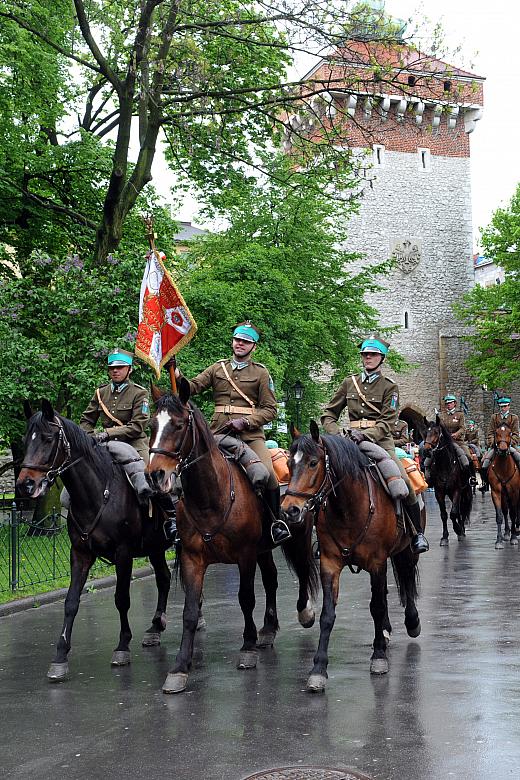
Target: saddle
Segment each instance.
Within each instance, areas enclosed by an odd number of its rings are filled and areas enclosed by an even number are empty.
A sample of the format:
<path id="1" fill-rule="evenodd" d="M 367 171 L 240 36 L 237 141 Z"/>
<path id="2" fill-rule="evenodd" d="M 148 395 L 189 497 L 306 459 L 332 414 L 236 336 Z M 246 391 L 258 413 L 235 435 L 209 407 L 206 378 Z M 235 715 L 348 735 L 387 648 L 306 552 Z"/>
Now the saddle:
<path id="1" fill-rule="evenodd" d="M 407 498 L 409 492 L 406 483 L 402 477 L 399 467 L 390 455 L 380 446 L 370 441 L 365 440 L 358 443 L 359 448 L 374 464 L 383 487 L 395 502 Z"/>

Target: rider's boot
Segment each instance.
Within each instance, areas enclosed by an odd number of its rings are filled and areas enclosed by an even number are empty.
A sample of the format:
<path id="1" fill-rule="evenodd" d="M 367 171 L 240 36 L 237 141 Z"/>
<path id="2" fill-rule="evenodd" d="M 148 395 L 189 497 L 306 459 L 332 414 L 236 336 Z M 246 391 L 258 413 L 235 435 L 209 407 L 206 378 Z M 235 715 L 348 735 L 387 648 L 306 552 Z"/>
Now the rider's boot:
<path id="1" fill-rule="evenodd" d="M 420 554 L 429 551 L 429 544 L 421 529 L 421 522 L 419 502 L 417 500 L 414 504 L 406 505 L 406 510 L 409 516 L 414 531 L 416 532 L 412 537 L 410 545 L 412 550 L 415 554 Z"/>
<path id="2" fill-rule="evenodd" d="M 154 494 L 154 490 L 149 484 L 143 471 L 136 471 L 130 474 L 125 468 L 125 470 L 129 477 L 132 485 L 137 494 L 139 502 L 142 505 L 147 506 L 150 499 Z"/>
<path id="3" fill-rule="evenodd" d="M 280 544 L 291 538 L 291 533 L 286 523 L 280 518 L 280 493 L 279 486 L 273 489 L 266 488 L 264 494 L 264 499 L 268 507 L 273 518 L 272 520 L 270 532 L 272 540 L 275 546 Z"/>
<path id="4" fill-rule="evenodd" d="M 155 497 L 160 508 L 166 518 L 163 524 L 164 535 L 167 541 L 172 545 L 179 541 L 177 532 L 176 513 L 176 505 L 178 501 L 177 497 L 170 493 L 156 493 Z"/>
<path id="5" fill-rule="evenodd" d="M 488 475 L 489 466 L 482 466 L 480 470 L 481 479 L 483 484 L 478 488 L 482 493 L 486 492 L 489 488 Z"/>

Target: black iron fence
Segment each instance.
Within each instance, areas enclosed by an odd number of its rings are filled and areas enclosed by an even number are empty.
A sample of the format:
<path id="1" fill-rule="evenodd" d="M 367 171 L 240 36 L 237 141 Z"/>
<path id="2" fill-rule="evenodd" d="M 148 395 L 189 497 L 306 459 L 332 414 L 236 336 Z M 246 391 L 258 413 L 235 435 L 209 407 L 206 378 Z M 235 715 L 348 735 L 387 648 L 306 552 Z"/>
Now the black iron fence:
<path id="1" fill-rule="evenodd" d="M 66 526 L 66 521 L 59 508 L 53 508 L 49 514 L 38 520 L 34 520 L 34 502 L 16 499 L 10 494 L 0 494 L 0 593 L 8 591 L 22 591 L 38 585 L 68 579 L 70 572 L 70 542 Z M 112 567 L 101 561 L 97 561 L 91 571 L 91 575 L 100 576 L 110 572 Z"/>

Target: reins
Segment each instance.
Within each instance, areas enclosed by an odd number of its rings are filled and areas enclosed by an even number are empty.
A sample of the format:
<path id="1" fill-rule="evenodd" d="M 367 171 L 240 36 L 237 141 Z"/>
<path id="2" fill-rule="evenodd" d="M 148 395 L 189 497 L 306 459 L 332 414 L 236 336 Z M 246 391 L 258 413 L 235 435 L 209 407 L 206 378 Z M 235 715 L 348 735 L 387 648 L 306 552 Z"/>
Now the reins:
<path id="1" fill-rule="evenodd" d="M 71 462 L 71 448 L 62 424 L 58 416 L 55 415 L 54 420 L 49 422 L 50 425 L 58 428 L 58 438 L 50 465 L 39 465 L 22 462 L 20 469 L 24 468 L 37 471 L 46 472 L 44 479 L 48 481 L 49 485 L 53 484 L 57 477 L 66 472 L 70 468 L 82 460 L 84 456 L 80 456 Z M 60 445 L 62 445 L 65 453 L 65 459 L 60 466 L 54 468 L 60 449 Z"/>

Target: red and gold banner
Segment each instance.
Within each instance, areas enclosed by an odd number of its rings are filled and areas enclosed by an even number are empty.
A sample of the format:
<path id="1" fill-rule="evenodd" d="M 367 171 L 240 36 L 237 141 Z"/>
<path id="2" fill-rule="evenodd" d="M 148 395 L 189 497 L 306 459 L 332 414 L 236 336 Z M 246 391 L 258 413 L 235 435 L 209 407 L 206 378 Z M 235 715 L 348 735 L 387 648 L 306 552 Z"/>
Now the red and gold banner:
<path id="1" fill-rule="evenodd" d="M 155 250 L 150 250 L 146 256 L 147 262 L 141 286 L 139 313 L 139 324 L 134 354 L 150 365 L 159 379 L 163 365 L 174 356 L 190 341 L 197 331 L 197 326 L 182 296 L 162 261 L 165 256 Z"/>

